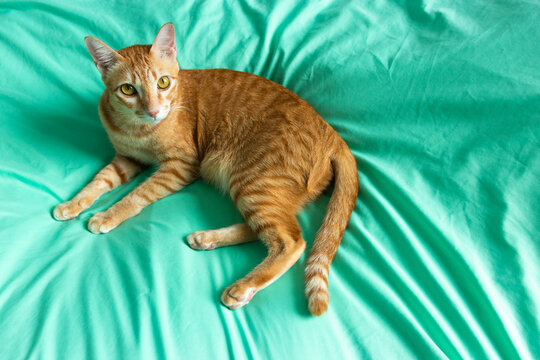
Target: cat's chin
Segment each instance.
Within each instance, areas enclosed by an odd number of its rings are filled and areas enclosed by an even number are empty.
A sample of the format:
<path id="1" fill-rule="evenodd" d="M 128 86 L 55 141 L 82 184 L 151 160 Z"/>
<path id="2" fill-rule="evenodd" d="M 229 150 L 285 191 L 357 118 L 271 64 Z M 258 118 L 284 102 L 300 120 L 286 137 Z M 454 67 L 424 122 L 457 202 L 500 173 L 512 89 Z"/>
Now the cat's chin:
<path id="1" fill-rule="evenodd" d="M 139 117 L 138 119 L 143 122 L 149 124 L 155 124 L 159 123 L 162 119 L 158 119 L 154 118 L 147 116 L 149 117 Z"/>

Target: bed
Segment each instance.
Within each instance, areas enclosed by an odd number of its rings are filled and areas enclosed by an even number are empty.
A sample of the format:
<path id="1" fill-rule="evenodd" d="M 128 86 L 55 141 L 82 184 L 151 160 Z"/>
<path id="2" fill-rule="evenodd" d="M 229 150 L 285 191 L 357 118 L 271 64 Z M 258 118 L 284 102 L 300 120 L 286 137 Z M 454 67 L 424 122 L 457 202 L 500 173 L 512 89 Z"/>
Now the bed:
<path id="1" fill-rule="evenodd" d="M 0 359 L 434 359 L 539 359 L 540 355 L 540 4 L 533 1 L 276 1 L 130 1 L 1 1 L 0 9 Z M 159 27 L 170 20 L 175 26 L 181 68 L 228 68 L 257 74 L 281 83 L 307 100 L 344 138 L 357 158 L 361 187 L 355 210 L 329 274 L 330 308 L 322 317 L 310 316 L 303 293 L 305 256 L 274 284 L 261 292 L 246 307 L 232 312 L 218 302 L 221 291 L 260 262 L 267 252 L 260 242 L 203 252 L 190 249 L 184 238 L 193 231 L 223 227 L 242 221 L 231 200 L 201 180 L 150 206 L 108 234 L 94 235 L 85 228 L 90 216 L 109 207 L 150 174 L 152 170 L 101 199 L 74 221 L 58 222 L 50 215 L 54 206 L 72 197 L 114 154 L 97 114 L 97 102 L 104 87 L 83 42 L 84 35 L 95 35 L 116 49 L 136 43 L 151 43 Z M 297 215 L 309 248 L 322 219 L 330 193 L 325 194 Z"/>

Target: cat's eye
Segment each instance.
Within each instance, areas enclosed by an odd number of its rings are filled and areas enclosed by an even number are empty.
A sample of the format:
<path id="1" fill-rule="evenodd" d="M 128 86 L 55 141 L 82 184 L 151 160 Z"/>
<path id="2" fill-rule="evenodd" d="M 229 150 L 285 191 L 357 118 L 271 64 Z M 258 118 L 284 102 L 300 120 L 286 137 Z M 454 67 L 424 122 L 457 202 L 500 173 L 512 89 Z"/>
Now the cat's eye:
<path id="1" fill-rule="evenodd" d="M 170 84 L 170 80 L 168 76 L 163 76 L 158 80 L 157 84 L 160 89 L 164 89 L 168 88 Z"/>
<path id="2" fill-rule="evenodd" d="M 135 88 L 132 85 L 128 84 L 125 84 L 121 85 L 120 89 L 123 94 L 130 96 L 134 95 L 136 92 Z"/>

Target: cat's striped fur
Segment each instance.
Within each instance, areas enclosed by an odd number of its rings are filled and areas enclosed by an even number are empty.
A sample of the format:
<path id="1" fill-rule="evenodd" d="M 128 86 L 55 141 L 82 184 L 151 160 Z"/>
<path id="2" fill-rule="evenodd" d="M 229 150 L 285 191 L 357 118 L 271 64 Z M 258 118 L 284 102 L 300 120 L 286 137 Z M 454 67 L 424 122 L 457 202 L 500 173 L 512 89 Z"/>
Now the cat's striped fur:
<path id="1" fill-rule="evenodd" d="M 207 70 L 178 70 L 173 24 L 165 24 L 152 45 L 136 45 L 114 51 L 95 38 L 87 38 L 86 42 L 106 86 L 99 105 L 101 120 L 117 153 L 112 162 L 99 172 L 92 181 L 71 200 L 55 207 L 54 218 L 61 220 L 71 219 L 90 206 L 98 197 L 131 179 L 150 163 L 158 166 L 157 171 L 143 183 L 105 212 L 95 214 L 89 221 L 89 230 L 95 233 L 106 233 L 153 202 L 178 191 L 200 176 L 230 194 L 246 222 L 222 229 L 196 232 L 188 236 L 187 241 L 192 248 L 205 250 L 260 239 L 268 247 L 268 256 L 244 278 L 224 290 L 221 300 L 231 310 L 245 305 L 255 293 L 273 282 L 299 259 L 306 246 L 295 215 L 304 204 L 318 196 L 335 179 L 335 185 L 323 223 L 316 237 L 306 268 L 306 293 L 311 314 L 320 315 L 328 308 L 328 271 L 356 202 L 358 187 L 358 177 L 355 159 L 344 141 L 314 110 L 309 104 L 281 85 L 255 75 L 223 69 Z M 119 87 L 125 83 L 132 84 L 138 93 L 134 96 L 124 96 Z M 170 78 L 169 88 L 162 90 L 156 87 L 157 80 L 165 75 Z"/>

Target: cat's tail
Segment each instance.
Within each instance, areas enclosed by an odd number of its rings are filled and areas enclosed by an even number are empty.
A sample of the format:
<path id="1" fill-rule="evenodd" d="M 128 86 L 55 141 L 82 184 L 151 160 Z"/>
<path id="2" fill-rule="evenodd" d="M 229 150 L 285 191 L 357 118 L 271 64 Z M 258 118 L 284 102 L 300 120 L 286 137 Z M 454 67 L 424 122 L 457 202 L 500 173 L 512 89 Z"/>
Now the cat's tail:
<path id="1" fill-rule="evenodd" d="M 359 187 L 356 160 L 345 142 L 340 138 L 342 144 L 331 160 L 334 173 L 334 187 L 323 222 L 315 238 L 313 247 L 307 261 L 305 272 L 305 291 L 308 302 L 309 311 L 314 315 L 322 315 L 327 309 L 329 300 L 328 287 L 328 277 L 329 267 L 336 253 L 356 202 Z"/>

